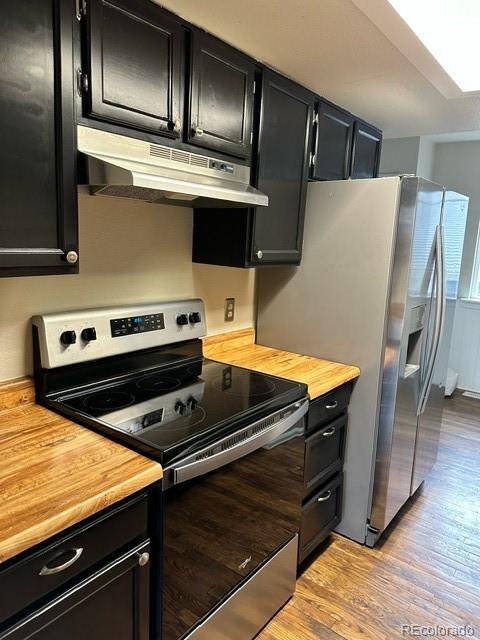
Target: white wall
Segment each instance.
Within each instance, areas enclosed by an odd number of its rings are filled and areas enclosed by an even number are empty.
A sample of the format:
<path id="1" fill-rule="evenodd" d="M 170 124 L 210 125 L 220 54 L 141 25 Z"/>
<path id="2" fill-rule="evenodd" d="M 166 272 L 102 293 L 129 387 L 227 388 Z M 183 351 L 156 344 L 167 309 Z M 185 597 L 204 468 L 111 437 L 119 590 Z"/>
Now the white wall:
<path id="1" fill-rule="evenodd" d="M 403 174 L 415 174 L 417 171 L 418 160 L 420 141 L 420 137 L 410 137 L 406 138 L 401 138 L 383 139 L 382 146 L 380 168 L 380 176 L 393 176 Z"/>
<path id="2" fill-rule="evenodd" d="M 436 181 L 445 184 L 448 188 L 464 194 L 470 197 L 459 291 L 459 297 L 468 297 L 480 219 L 480 141 L 467 141 L 436 144 L 433 176 Z M 458 388 L 480 392 L 480 304 L 459 302 L 457 304 L 449 362 L 449 366 L 459 373 Z"/>
<path id="3" fill-rule="evenodd" d="M 380 167 L 380 176 L 391 176 L 405 174 L 414 174 L 427 179 L 432 179 L 433 173 L 435 145 L 434 141 L 425 136 L 418 137 L 399 138 L 385 139 L 382 144 L 382 151 Z"/>
<path id="4" fill-rule="evenodd" d="M 62 310 L 144 302 L 195 296 L 203 298 L 206 304 L 208 330 L 210 334 L 252 326 L 254 322 L 254 271 L 204 265 L 194 265 L 191 261 L 192 227 L 192 209 L 169 206 L 154 205 L 130 200 L 82 196 L 80 200 L 80 274 L 74 275 L 10 278 L 0 279 L 0 380 L 15 378 L 32 372 L 31 341 L 29 319 L 33 314 Z M 234 323 L 225 323 L 223 319 L 224 297 L 236 297 L 236 316 Z"/>

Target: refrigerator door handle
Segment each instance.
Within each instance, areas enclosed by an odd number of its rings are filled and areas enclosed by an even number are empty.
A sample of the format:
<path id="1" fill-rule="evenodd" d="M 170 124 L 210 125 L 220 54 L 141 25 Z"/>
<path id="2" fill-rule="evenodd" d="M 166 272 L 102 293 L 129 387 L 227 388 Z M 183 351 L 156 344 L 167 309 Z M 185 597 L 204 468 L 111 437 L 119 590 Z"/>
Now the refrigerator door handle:
<path id="1" fill-rule="evenodd" d="M 419 398 L 417 409 L 417 416 L 423 413 L 428 399 L 434 368 L 436 363 L 444 324 L 446 304 L 444 250 L 443 226 L 438 224 L 436 231 L 436 285 L 437 301 L 434 325 L 434 333 L 431 350 L 428 358 L 426 372 Z"/>

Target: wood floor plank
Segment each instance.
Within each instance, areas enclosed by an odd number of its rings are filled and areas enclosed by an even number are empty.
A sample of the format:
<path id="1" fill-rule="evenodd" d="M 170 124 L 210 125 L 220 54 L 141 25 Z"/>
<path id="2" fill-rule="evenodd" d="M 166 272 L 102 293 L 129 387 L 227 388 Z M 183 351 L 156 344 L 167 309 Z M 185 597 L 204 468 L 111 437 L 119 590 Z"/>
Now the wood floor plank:
<path id="1" fill-rule="evenodd" d="M 402 632 L 402 625 L 412 624 L 455 628 L 467 625 L 474 630 L 468 637 L 480 639 L 480 401 L 457 394 L 446 402 L 437 464 L 419 492 L 387 533 L 378 548 L 370 549 L 334 534 L 298 579 L 296 594 L 287 605 L 259 635 L 257 640 L 385 640 L 410 637 Z"/>

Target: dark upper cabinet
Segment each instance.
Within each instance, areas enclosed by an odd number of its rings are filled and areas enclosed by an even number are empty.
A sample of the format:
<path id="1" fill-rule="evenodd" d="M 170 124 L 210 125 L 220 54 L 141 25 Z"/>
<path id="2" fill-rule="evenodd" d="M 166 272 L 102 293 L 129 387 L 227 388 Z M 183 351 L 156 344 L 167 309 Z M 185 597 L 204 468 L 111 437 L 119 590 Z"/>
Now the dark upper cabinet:
<path id="1" fill-rule="evenodd" d="M 3 0 L 2 5 L 2 19 L 0 23 L 1 60 L 0 71 L 1 87 L 0 96 L 2 164 L 0 174 L 0 276 L 78 272 L 77 208 L 74 140 L 72 36 L 71 14 L 74 4 L 60 0 Z"/>
<path id="2" fill-rule="evenodd" d="M 189 110 L 188 117 L 189 123 L 188 142 L 210 150 L 242 158 L 249 158 L 251 154 L 252 117 L 254 93 L 254 80 L 255 68 L 254 61 L 223 42 L 204 32 L 193 29 L 191 36 L 190 81 Z"/>
<path id="3" fill-rule="evenodd" d="M 315 130 L 314 155 L 312 170 L 312 179 L 317 180 L 339 180 L 349 178 L 350 162 L 354 125 L 354 116 L 328 103 L 321 101 L 318 106 L 316 117 Z"/>
<path id="4" fill-rule="evenodd" d="M 351 178 L 370 178 L 378 176 L 379 169 L 382 135 L 380 130 L 358 119 L 353 115 L 326 101 L 320 100 L 317 106 L 314 129 L 314 139 L 311 178 L 315 180 L 341 180 Z"/>
<path id="5" fill-rule="evenodd" d="M 352 153 L 350 176 L 355 179 L 358 178 L 364 178 L 377 177 L 379 172 L 382 137 L 382 133 L 376 128 L 361 121 L 357 120 L 354 126 Z"/>
<path id="6" fill-rule="evenodd" d="M 88 60 L 85 115 L 95 118 L 174 138 L 181 136 L 183 113 L 183 80 L 185 36 L 183 26 L 170 15 L 149 0 L 88 0 L 86 12 L 87 18 L 87 56 Z"/>
<path id="7" fill-rule="evenodd" d="M 263 75 L 261 97 L 256 107 L 256 117 L 258 133 L 258 149 L 253 150 L 258 159 L 256 170 L 256 186 L 269 196 L 269 206 L 252 209 L 200 209 L 195 211 L 194 222 L 193 261 L 241 267 L 264 265 L 299 264 L 301 259 L 306 192 L 308 181 L 311 127 L 313 116 L 314 96 L 308 90 L 265 68 Z"/>
<path id="8" fill-rule="evenodd" d="M 288 263 L 299 264 L 302 251 L 304 214 L 309 167 L 310 133 L 313 114 L 313 94 L 289 80 L 269 70 L 265 70 L 263 77 L 258 156 L 258 170 L 257 187 L 269 196 L 269 206 L 256 208 L 253 223 L 252 244 L 250 260 L 254 264 L 283 264 Z"/>

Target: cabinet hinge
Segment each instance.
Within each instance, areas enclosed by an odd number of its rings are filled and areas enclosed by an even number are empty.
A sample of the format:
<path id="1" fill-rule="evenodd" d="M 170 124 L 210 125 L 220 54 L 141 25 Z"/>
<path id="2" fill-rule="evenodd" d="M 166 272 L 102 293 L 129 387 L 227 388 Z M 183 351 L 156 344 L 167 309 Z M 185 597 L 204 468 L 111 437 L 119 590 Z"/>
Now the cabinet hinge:
<path id="1" fill-rule="evenodd" d="M 88 76 L 82 72 L 81 68 L 77 69 L 77 90 L 79 94 L 80 95 L 84 95 L 82 94 L 88 92 L 89 87 L 89 83 Z"/>
<path id="2" fill-rule="evenodd" d="M 79 21 L 83 18 L 82 17 L 86 15 L 87 11 L 87 7 L 86 0 L 76 0 L 76 16 Z"/>
<path id="3" fill-rule="evenodd" d="M 318 113 L 315 113 L 314 116 L 312 125 L 318 124 Z"/>
<path id="4" fill-rule="evenodd" d="M 253 88 L 253 93 L 255 96 L 256 90 L 256 82 L 254 79 Z"/>

